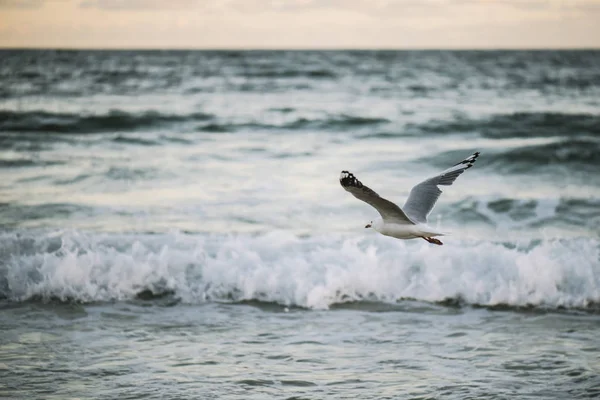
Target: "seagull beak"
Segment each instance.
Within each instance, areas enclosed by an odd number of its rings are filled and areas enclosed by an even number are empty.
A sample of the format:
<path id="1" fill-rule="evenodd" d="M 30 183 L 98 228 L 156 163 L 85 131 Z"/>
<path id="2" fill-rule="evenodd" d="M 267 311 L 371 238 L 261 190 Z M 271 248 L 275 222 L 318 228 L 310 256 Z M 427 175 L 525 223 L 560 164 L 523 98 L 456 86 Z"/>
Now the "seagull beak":
<path id="1" fill-rule="evenodd" d="M 371 228 L 372 225 L 370 224 L 368 224 L 364 227 L 367 228 Z"/>

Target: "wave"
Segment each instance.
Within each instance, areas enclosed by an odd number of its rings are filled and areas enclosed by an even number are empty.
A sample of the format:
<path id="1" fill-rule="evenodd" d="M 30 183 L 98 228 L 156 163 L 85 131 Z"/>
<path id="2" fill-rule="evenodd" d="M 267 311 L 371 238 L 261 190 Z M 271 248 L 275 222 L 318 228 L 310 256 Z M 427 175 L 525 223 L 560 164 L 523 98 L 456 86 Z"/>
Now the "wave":
<path id="1" fill-rule="evenodd" d="M 199 112 L 184 115 L 166 114 L 153 111 L 149 111 L 138 113 L 132 113 L 119 110 L 112 110 L 106 114 L 90 115 L 84 115 L 72 113 L 52 113 L 44 111 L 0 111 L 0 130 L 7 132 L 36 132 L 59 133 L 91 133 L 121 131 L 127 131 L 190 121 L 203 121 L 213 119 L 212 115 Z"/>
<path id="2" fill-rule="evenodd" d="M 0 111 L 0 130 L 5 132 L 88 133 L 123 131 L 130 131 L 187 122 L 202 122 L 197 130 L 207 132 L 234 132 L 243 130 L 270 129 L 301 130 L 327 130 L 334 131 L 382 126 L 393 122 L 387 118 L 342 114 L 313 119 L 301 117 L 281 124 L 272 124 L 256 121 L 233 123 L 225 121 L 218 121 L 214 115 L 200 112 L 185 114 L 170 114 L 151 111 L 135 113 L 118 110 L 112 110 L 105 114 L 90 115 L 71 113 L 55 113 L 43 111 L 6 111 Z M 583 138 L 600 136 L 600 115 L 586 114 L 540 113 L 513 113 L 496 115 L 486 119 L 471 119 L 458 116 L 452 121 L 431 121 L 421 124 L 408 124 L 403 131 L 397 134 L 384 134 L 384 137 L 430 134 L 463 134 L 476 133 L 489 138 L 549 137 Z M 292 108 L 281 108 L 281 113 L 290 113 Z"/>
<path id="3" fill-rule="evenodd" d="M 285 125 L 285 128 L 290 129 L 330 129 L 334 130 L 356 128 L 384 124 L 391 122 L 387 118 L 366 117 L 343 114 L 325 119 L 320 119 L 314 120 L 301 118 L 289 124 Z"/>
<path id="4" fill-rule="evenodd" d="M 329 79 L 336 78 L 336 74 L 332 69 L 320 68 L 292 69 L 291 68 L 283 69 L 278 65 L 274 65 L 269 67 L 265 67 L 245 68 L 246 69 L 235 71 L 241 76 L 248 78 L 269 78 L 273 79 L 282 78 L 296 78 L 300 77 L 314 79 Z"/>
<path id="5" fill-rule="evenodd" d="M 591 139 L 566 139 L 550 143 L 519 147 L 519 148 L 507 150 L 497 154 L 491 153 L 489 155 L 491 164 L 507 172 L 526 172 L 534 168 L 548 168 L 549 165 L 556 165 L 562 168 L 567 167 L 582 167 L 596 169 L 600 162 L 600 141 Z"/>
<path id="6" fill-rule="evenodd" d="M 147 146 L 152 146 L 161 144 L 160 143 L 160 142 L 152 140 L 145 139 L 138 137 L 126 136 L 120 135 L 116 137 L 111 140 L 116 143 L 127 144 Z"/>
<path id="7" fill-rule="evenodd" d="M 494 115 L 486 119 L 472 119 L 458 115 L 453 121 L 433 121 L 420 125 L 409 125 L 409 130 L 419 133 L 435 134 L 470 133 L 478 133 L 485 137 L 496 138 L 537 137 L 552 137 L 563 136 L 567 137 L 580 136 L 600 136 L 600 115 L 581 113 L 529 112 L 515 112 L 517 113 L 500 114 Z"/>
<path id="8" fill-rule="evenodd" d="M 151 111 L 132 113 L 119 110 L 112 110 L 106 114 L 92 115 L 83 115 L 71 113 L 53 113 L 42 111 L 29 111 L 25 112 L 7 111 L 0 111 L 0 130 L 5 132 L 74 134 L 81 133 L 92 133 L 128 131 L 165 126 L 177 123 L 196 122 L 202 122 L 196 129 L 202 132 L 234 132 L 244 130 L 270 130 L 274 129 L 293 130 L 305 130 L 314 129 L 334 131 L 380 125 L 391 122 L 385 118 L 367 117 L 343 114 L 314 119 L 300 118 L 281 124 L 270 124 L 257 121 L 234 123 L 223 121 L 217 121 L 214 115 L 199 112 L 188 114 L 168 114 Z M 143 139 L 120 136 L 114 139 L 116 142 L 149 145 L 153 145 L 158 143 Z"/>
<path id="9" fill-rule="evenodd" d="M 547 173 L 554 176 L 558 173 L 563 176 L 570 174 L 574 176 L 583 176 L 587 182 L 596 179 L 595 171 L 600 163 L 600 140 L 590 137 L 586 138 L 567 138 L 561 139 L 523 140 L 518 147 L 507 146 L 503 147 L 497 146 L 486 149 L 481 149 L 485 155 L 484 160 L 478 167 L 483 168 L 492 168 L 495 173 L 519 174 L 542 173 Z M 434 164 L 442 168 L 474 150 L 473 148 L 464 148 L 466 149 L 453 150 L 422 158 L 418 162 Z"/>
<path id="10" fill-rule="evenodd" d="M 582 238 L 547 240 L 521 244 L 477 241 L 465 241 L 434 249 L 425 243 L 396 241 L 378 237 L 354 237 L 332 234 L 316 237 L 300 237 L 282 231 L 258 235 L 189 235 L 175 232 L 162 235 L 104 235 L 57 231 L 44 233 L 3 232 L 0 236 L 0 297 L 15 302 L 36 300 L 51 301 L 99 302 L 167 298 L 186 303 L 221 302 L 262 302 L 313 309 L 325 309 L 355 303 L 397 304 L 408 299 L 442 304 L 452 298 L 456 304 L 495 307 L 596 310 L 600 301 L 600 243 L 598 239 Z"/>
<path id="11" fill-rule="evenodd" d="M 388 119 L 383 118 L 356 116 L 344 114 L 334 115 L 324 118 L 310 119 L 302 117 L 286 123 L 280 124 L 267 124 L 258 122 L 240 123 L 219 123 L 211 122 L 197 127 L 198 131 L 218 133 L 227 132 L 235 132 L 245 130 L 290 130 L 294 131 L 311 130 L 324 130 L 334 131 L 358 129 L 365 127 L 371 127 L 386 124 L 390 122 Z"/>
<path id="12" fill-rule="evenodd" d="M 541 232 L 545 229 L 554 230 L 558 228 L 563 229 L 569 232 L 592 237 L 597 234 L 597 228 L 600 223 L 600 215 L 597 210 L 600 206 L 600 199 L 594 198 L 534 198 L 530 197 L 512 198 L 493 196 L 480 196 L 476 198 L 466 198 L 449 206 L 443 214 L 446 219 L 465 224 L 478 224 L 503 231 L 522 232 Z"/>
<path id="13" fill-rule="evenodd" d="M 10 226 L 18 226 L 25 221 L 29 221 L 66 218 L 72 218 L 78 215 L 97 215 L 100 209 L 73 203 L 49 203 L 37 205 L 28 205 L 5 203 L 0 203 L 0 226 L 7 228 Z"/>
<path id="14" fill-rule="evenodd" d="M 66 163 L 62 161 L 42 160 L 34 158 L 12 158 L 10 159 L 0 159 L 0 168 L 11 168 L 32 167 L 36 166 L 41 167 L 57 165 L 62 165 Z"/>

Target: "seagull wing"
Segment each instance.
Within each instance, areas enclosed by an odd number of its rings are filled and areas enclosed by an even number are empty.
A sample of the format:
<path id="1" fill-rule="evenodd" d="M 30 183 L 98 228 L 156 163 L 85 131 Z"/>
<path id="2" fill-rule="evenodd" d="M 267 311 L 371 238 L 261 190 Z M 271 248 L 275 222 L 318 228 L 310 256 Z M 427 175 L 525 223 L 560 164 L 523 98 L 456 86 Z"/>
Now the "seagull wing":
<path id="1" fill-rule="evenodd" d="M 340 175 L 340 183 L 345 190 L 351 193 L 354 197 L 367 203 L 376 209 L 382 217 L 387 223 L 414 224 L 401 209 L 401 208 L 392 202 L 379 196 L 376 192 L 364 185 L 351 173 L 347 171 L 342 171 Z"/>
<path id="2" fill-rule="evenodd" d="M 431 211 L 442 192 L 437 185 L 443 185 L 448 186 L 452 185 L 456 178 L 473 165 L 479 155 L 478 151 L 467 158 L 448 169 L 438 175 L 424 181 L 413 187 L 406 202 L 403 207 L 404 212 L 413 220 L 419 223 L 427 223 L 427 216 Z"/>

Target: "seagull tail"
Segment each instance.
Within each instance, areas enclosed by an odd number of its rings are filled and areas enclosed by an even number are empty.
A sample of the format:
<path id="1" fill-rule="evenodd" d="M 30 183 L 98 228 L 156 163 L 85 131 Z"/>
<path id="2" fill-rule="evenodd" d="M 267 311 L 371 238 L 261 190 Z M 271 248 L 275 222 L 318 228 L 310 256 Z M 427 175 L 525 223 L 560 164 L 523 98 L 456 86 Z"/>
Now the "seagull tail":
<path id="1" fill-rule="evenodd" d="M 418 226 L 419 236 L 435 237 L 433 236 L 446 236 L 451 234 L 446 232 L 441 232 L 429 226 L 425 225 Z"/>

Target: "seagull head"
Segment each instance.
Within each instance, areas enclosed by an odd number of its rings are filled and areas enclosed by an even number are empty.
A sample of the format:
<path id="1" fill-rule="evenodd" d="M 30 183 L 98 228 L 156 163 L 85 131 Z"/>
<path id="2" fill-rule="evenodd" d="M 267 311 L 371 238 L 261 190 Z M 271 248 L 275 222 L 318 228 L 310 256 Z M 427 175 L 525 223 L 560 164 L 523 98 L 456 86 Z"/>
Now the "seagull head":
<path id="1" fill-rule="evenodd" d="M 366 224 L 365 228 L 371 228 L 373 223 L 372 220 L 370 223 Z"/>

